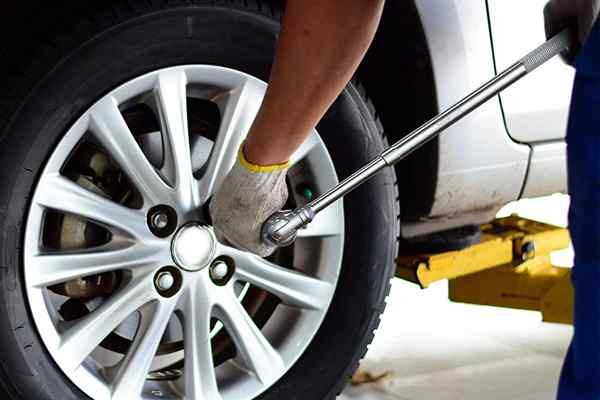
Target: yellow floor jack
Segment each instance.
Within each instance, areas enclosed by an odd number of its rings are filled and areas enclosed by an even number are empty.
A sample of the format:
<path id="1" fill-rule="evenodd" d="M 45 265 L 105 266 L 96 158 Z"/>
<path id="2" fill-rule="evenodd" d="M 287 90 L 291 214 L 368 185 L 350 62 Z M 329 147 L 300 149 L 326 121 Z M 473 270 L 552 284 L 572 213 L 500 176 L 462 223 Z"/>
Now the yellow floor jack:
<path id="1" fill-rule="evenodd" d="M 456 302 L 529 310 L 540 311 L 544 321 L 567 324 L 573 324 L 573 291 L 570 280 L 570 268 L 553 266 L 550 253 L 567 248 L 570 244 L 570 237 L 566 229 L 514 216 L 498 219 L 481 227 L 482 235 L 481 242 L 465 249 L 436 254 L 402 255 L 397 259 L 396 277 L 427 288 L 433 282 L 448 279 L 450 300 Z"/>
<path id="2" fill-rule="evenodd" d="M 432 254 L 403 254 L 397 258 L 396 277 L 418 285 L 424 289 L 434 282 L 448 280 L 449 290 L 449 299 L 454 302 L 536 311 L 541 312 L 543 321 L 555 323 L 573 324 L 573 290 L 570 279 L 570 268 L 559 267 L 552 264 L 551 253 L 568 248 L 570 244 L 568 229 L 526 219 L 515 215 L 481 225 L 481 242 L 461 250 Z M 367 371 L 359 369 L 350 380 L 352 385 L 372 384 L 387 379 L 391 373 L 374 375 Z"/>

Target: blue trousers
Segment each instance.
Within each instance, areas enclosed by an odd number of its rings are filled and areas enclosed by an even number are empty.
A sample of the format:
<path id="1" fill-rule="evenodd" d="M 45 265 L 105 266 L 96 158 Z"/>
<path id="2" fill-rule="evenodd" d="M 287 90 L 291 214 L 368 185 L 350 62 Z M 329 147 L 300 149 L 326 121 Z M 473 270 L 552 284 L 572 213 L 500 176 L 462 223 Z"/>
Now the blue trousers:
<path id="1" fill-rule="evenodd" d="M 575 265 L 572 272 L 572 279 L 575 291 L 574 336 L 563 367 L 558 392 L 558 400 L 600 400 L 600 21 L 597 21 L 591 34 L 577 59 L 576 66 L 577 72 L 574 87 L 567 136 L 568 169 L 569 189 L 571 197 L 571 205 L 569 215 L 569 224 L 575 252 Z"/>

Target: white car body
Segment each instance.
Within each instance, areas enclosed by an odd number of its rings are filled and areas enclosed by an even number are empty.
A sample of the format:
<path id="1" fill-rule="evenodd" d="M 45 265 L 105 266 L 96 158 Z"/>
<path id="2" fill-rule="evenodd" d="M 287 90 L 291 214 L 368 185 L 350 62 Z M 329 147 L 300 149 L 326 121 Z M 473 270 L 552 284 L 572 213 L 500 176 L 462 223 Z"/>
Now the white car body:
<path id="1" fill-rule="evenodd" d="M 439 140 L 438 178 L 430 214 L 416 221 L 403 221 L 403 236 L 409 237 L 463 225 L 489 221 L 503 204 L 522 198 L 541 196 L 566 191 L 566 148 L 564 140 L 574 70 L 557 57 L 534 73 L 487 103 L 443 134 Z M 435 83 L 438 107 L 441 112 L 545 41 L 543 10 L 546 0 L 530 0 L 526 2 L 514 0 L 415 0 L 428 45 Z"/>

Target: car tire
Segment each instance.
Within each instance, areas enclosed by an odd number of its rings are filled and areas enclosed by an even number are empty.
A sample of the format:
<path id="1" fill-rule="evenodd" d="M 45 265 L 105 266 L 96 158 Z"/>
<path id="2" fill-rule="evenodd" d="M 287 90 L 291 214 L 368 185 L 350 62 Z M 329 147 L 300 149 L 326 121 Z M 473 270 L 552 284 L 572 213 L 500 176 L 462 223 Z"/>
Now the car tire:
<path id="1" fill-rule="evenodd" d="M 24 287 L 23 242 L 30 200 L 40 174 L 54 148 L 77 117 L 101 96 L 122 83 L 153 70 L 177 65 L 206 64 L 222 66 L 242 71 L 267 82 L 283 10 L 277 3 L 248 0 L 216 2 L 173 1 L 166 4 L 150 1 L 121 1 L 101 10 L 110 2 L 101 2 L 85 10 L 62 15 L 75 26 L 67 35 L 61 31 L 39 43 L 33 65 L 23 62 L 22 72 L 8 78 L 9 89 L 0 94 L 1 158 L 0 229 L 2 233 L 0 299 L 0 377 L 8 399 L 45 399 L 80 400 L 89 398 L 62 373 L 47 350 L 34 322 Z M 339 394 L 363 357 L 378 325 L 395 267 L 399 229 L 398 197 L 394 171 L 390 170 L 380 173 L 344 199 L 346 231 L 342 269 L 332 303 L 325 319 L 308 349 L 278 382 L 257 398 L 266 400 L 330 399 Z M 317 128 L 330 154 L 341 180 L 384 151 L 385 140 L 372 106 L 358 82 L 348 85 Z"/>

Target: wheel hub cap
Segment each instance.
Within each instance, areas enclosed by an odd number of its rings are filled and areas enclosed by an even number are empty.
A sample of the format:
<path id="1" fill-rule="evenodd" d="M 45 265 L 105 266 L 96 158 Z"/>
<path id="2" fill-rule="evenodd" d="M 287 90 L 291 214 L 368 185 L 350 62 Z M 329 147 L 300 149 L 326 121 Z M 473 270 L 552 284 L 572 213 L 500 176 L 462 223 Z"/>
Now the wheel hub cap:
<path id="1" fill-rule="evenodd" d="M 215 239 L 214 235 L 210 229 L 196 223 L 189 223 L 180 228 L 173 239 L 172 246 L 172 253 L 173 259 L 178 266 L 188 271 L 199 271 L 208 266 L 214 256 L 215 250 Z"/>

